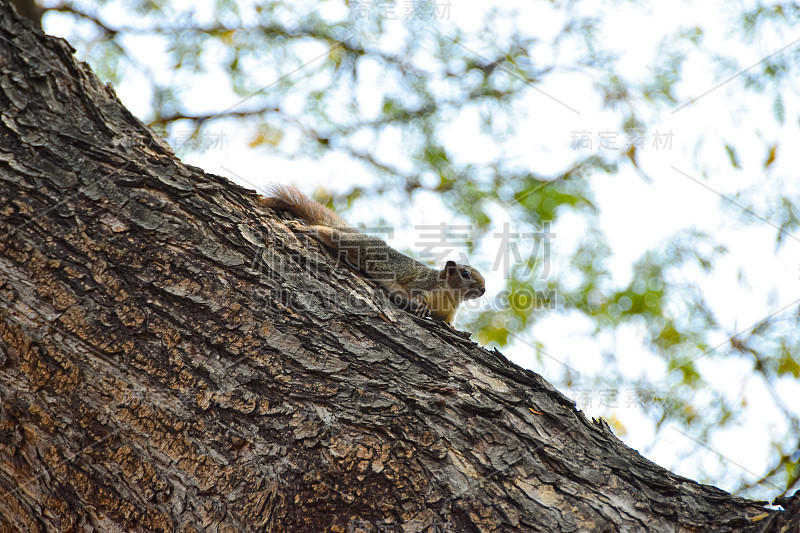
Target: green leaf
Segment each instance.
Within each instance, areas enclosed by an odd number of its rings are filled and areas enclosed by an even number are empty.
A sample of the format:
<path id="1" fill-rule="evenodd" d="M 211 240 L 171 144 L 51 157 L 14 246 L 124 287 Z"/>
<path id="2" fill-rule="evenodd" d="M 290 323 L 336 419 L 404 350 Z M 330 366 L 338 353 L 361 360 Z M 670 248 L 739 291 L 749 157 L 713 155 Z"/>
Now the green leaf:
<path id="1" fill-rule="evenodd" d="M 769 149 L 768 152 L 767 157 L 764 163 L 764 168 L 767 168 L 775 161 L 776 155 L 777 144 L 773 144 Z"/>
<path id="2" fill-rule="evenodd" d="M 776 94 L 772 106 L 773 116 L 777 122 L 781 125 L 783 125 L 785 121 L 785 111 L 784 102 L 781 94 Z"/>
<path id="3" fill-rule="evenodd" d="M 784 351 L 777 370 L 778 375 L 781 376 L 789 374 L 796 378 L 800 378 L 800 363 L 793 358 L 792 354 Z"/>
<path id="4" fill-rule="evenodd" d="M 735 148 L 728 144 L 725 145 L 725 150 L 727 154 L 731 164 L 735 168 L 739 169 L 741 168 L 739 160 Z"/>

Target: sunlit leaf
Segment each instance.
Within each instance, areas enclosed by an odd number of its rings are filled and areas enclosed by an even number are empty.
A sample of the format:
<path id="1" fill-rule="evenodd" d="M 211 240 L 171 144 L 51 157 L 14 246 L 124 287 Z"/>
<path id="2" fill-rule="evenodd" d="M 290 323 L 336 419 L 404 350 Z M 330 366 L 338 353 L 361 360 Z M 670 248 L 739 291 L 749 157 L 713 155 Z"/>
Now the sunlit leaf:
<path id="1" fill-rule="evenodd" d="M 741 166 L 737 154 L 736 149 L 732 146 L 726 143 L 725 150 L 728 156 L 729 160 L 731 164 L 734 168 L 741 168 Z"/>

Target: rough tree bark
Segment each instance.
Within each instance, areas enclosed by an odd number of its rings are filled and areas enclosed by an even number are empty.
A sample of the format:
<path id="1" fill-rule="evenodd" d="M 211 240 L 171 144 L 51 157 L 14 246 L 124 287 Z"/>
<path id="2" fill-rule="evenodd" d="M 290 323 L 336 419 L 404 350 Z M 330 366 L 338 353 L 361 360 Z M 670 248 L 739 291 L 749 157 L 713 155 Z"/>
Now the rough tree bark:
<path id="1" fill-rule="evenodd" d="M 62 40 L 46 37 L 0 2 L 0 454 L 0 529 L 7 531 L 431 531 L 763 531 L 784 526 L 791 516 L 675 475 L 651 463 L 620 442 L 602 421 L 591 422 L 541 377 L 439 325 L 412 317 L 359 275 L 340 266 L 315 243 L 291 232 L 276 215 L 256 206 L 253 192 L 178 162 L 169 148 L 129 113 Z"/>

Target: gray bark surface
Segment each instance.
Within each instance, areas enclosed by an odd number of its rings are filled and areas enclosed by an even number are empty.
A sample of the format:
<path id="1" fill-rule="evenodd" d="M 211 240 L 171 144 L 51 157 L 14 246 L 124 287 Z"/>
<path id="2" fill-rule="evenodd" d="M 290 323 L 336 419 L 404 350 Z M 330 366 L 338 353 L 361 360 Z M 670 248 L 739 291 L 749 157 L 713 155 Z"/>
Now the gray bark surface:
<path id="1" fill-rule="evenodd" d="M 291 231 L 275 213 L 256 206 L 254 193 L 180 162 L 166 144 L 134 118 L 62 40 L 46 37 L 0 2 L 0 531 L 39 531 L 334 531 L 759 531 L 782 514 L 668 472 L 622 444 L 602 421 L 590 421 L 539 375 L 512 364 L 498 351 L 487 351 L 445 326 L 416 318 L 391 304 L 382 290 L 339 264 L 314 241 Z"/>

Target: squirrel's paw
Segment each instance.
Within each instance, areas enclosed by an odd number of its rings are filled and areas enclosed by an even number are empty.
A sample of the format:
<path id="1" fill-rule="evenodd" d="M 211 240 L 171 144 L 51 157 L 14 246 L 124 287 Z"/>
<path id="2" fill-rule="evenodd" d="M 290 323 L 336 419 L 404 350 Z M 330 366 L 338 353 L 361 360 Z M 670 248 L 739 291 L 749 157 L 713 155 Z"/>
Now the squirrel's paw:
<path id="1" fill-rule="evenodd" d="M 284 225 L 292 231 L 296 233 L 309 233 L 309 229 L 308 226 L 299 221 L 295 220 L 285 220 Z"/>
<path id="2" fill-rule="evenodd" d="M 411 301 L 412 308 L 414 315 L 420 318 L 427 318 L 431 316 L 431 311 L 422 298 L 412 298 Z"/>

